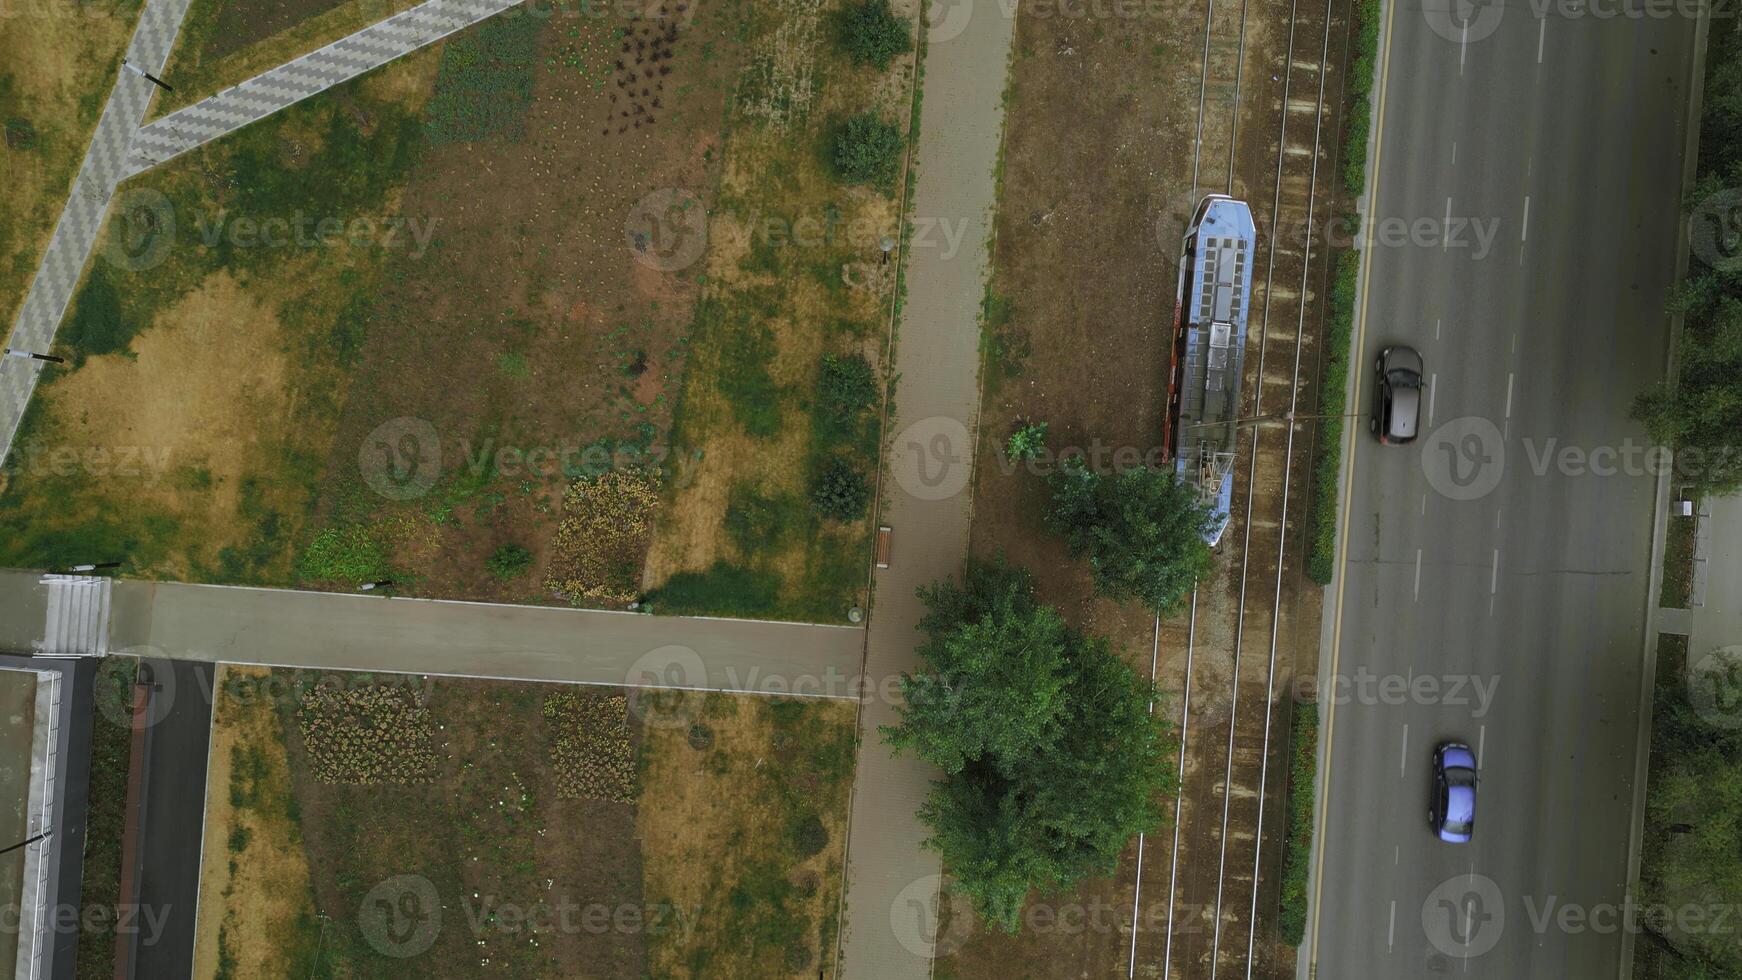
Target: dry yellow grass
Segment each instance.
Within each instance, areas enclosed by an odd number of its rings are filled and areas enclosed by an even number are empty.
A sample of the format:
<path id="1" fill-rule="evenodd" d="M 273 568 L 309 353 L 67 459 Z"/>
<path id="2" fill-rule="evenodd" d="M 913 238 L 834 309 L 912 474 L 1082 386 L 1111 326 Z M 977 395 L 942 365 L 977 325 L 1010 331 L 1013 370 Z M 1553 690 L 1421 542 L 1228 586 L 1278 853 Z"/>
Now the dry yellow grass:
<path id="1" fill-rule="evenodd" d="M 308 865 L 300 830 L 284 804 L 291 792 L 289 764 L 278 714 L 269 699 L 219 697 L 212 735 L 194 972 L 200 980 L 217 977 L 223 959 L 228 977 L 273 978 L 286 976 L 283 955 L 287 942 L 314 913 Z M 222 691 L 228 677 L 265 678 L 268 669 L 219 666 L 215 690 Z"/>
<path id="2" fill-rule="evenodd" d="M 668 504 L 658 524 L 642 581 L 653 590 L 679 572 L 704 570 L 735 553 L 721 530 L 733 486 L 758 483 L 766 492 L 804 495 L 815 448 L 808 406 L 816 386 L 821 354 L 857 351 L 880 368 L 894 269 L 878 264 L 877 238 L 898 233 L 900 194 L 840 185 L 824 167 L 815 149 L 837 118 L 871 108 L 907 129 L 914 73 L 911 57 L 876 79 L 847 67 L 825 25 L 837 4 L 799 0 L 762 0 L 754 5 L 760 22 L 772 27 L 740 87 L 744 103 L 726 142 L 718 211 L 710 221 L 704 298 L 731 311 L 751 306 L 773 334 L 772 382 L 783 389 L 781 428 L 770 437 L 753 436 L 739 423 L 724 392 L 721 339 L 698 332 L 686 373 L 678 440 L 682 449 L 700 448 L 702 457 L 686 450 L 675 458 Z M 813 572 L 822 552 L 851 551 L 863 543 L 869 518 L 818 541 L 796 534 L 784 548 L 758 553 L 756 566 L 779 574 L 790 594 Z M 776 272 L 759 267 L 752 253 L 773 240 L 764 222 L 775 218 L 793 239 L 778 248 L 784 266 Z M 798 223 L 831 221 L 841 230 L 835 243 L 821 247 L 796 243 Z M 856 339 L 842 336 L 843 319 L 863 323 L 870 332 Z M 758 290 L 773 292 L 774 315 L 763 315 Z M 832 613 L 844 618 L 848 602 Z"/>
<path id="3" fill-rule="evenodd" d="M 637 819 L 642 845 L 644 892 L 650 902 L 671 902 L 695 924 L 686 942 L 674 937 L 648 945 L 651 976 L 705 976 L 710 980 L 811 978 L 834 968 L 829 952 L 842 882 L 840 854 L 845 831 L 850 771 L 819 778 L 810 763 L 831 752 L 845 751 L 849 761 L 856 715 L 852 702 L 804 703 L 807 738 L 795 739 L 776 724 L 774 703 L 766 698 L 691 694 L 666 717 L 694 716 L 712 732 L 712 746 L 700 751 L 691 745 L 688 726 L 649 728 L 644 735 L 645 767 Z M 830 843 L 806 858 L 795 852 L 791 830 L 795 817 L 794 798 L 816 809 Z M 769 936 L 802 919 L 793 932 L 814 957 L 807 962 L 782 961 L 785 949 L 769 947 Z M 768 907 L 770 875 L 789 884 L 783 913 Z M 756 897 L 752 908 L 735 908 L 734 891 Z"/>
<path id="4" fill-rule="evenodd" d="M 6 175 L 6 192 L 0 203 L 0 333 L 9 332 L 87 148 L 137 18 L 138 2 L 83 6 L 52 0 L 17 0 L 0 12 L 0 119 L 26 118 L 37 133 L 33 148 L 14 148 L 0 142 L 0 171 Z"/>

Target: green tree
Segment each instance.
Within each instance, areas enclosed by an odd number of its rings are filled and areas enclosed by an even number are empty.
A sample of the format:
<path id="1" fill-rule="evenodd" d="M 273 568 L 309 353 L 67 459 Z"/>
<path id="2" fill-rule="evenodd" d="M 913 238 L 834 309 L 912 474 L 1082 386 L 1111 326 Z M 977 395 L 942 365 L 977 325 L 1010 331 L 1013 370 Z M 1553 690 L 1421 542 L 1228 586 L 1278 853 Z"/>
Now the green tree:
<path id="1" fill-rule="evenodd" d="M 1133 467 L 1109 477 L 1086 468 L 1078 457 L 1071 457 L 1048 479 L 1054 498 L 1047 518 L 1050 527 L 1065 537 L 1073 555 L 1089 559 L 1097 591 L 1114 599 L 1137 599 L 1161 615 L 1174 611 L 1209 567 L 1211 554 L 1203 539 L 1210 515 L 1197 499 L 1196 491 L 1176 478 L 1172 470 Z"/>
<path id="2" fill-rule="evenodd" d="M 845 522 L 862 518 L 871 497 L 872 489 L 864 474 L 843 457 L 836 456 L 829 459 L 820 467 L 812 481 L 810 498 L 814 507 L 824 517 Z"/>
<path id="3" fill-rule="evenodd" d="M 870 184 L 885 188 L 892 186 L 899 168 L 904 141 L 900 127 L 870 111 L 846 118 L 836 129 L 831 160 L 837 177 L 848 184 Z"/>
<path id="4" fill-rule="evenodd" d="M 1742 367 L 1742 291 L 1721 281 L 1714 273 L 1683 283 L 1672 306 L 1684 312 L 1686 331 L 1680 348 L 1678 377 L 1674 386 L 1663 382 L 1637 396 L 1633 414 L 1646 425 L 1655 440 L 1675 450 L 1679 476 L 1699 486 L 1705 493 L 1722 494 L 1742 489 Z"/>
<path id="5" fill-rule="evenodd" d="M 1026 571 L 1001 564 L 971 563 L 961 586 L 946 581 L 920 590 L 928 611 L 922 619 L 921 673 L 903 676 L 902 722 L 881 732 L 895 751 L 909 751 L 944 770 L 919 811 L 931 834 L 925 845 L 938 851 L 983 919 L 1014 933 L 1028 892 L 1065 890 L 1086 876 L 1111 874 L 1129 837 L 1162 822 L 1156 800 L 1170 792 L 1176 779 L 1157 715 L 1149 711 L 1154 689 L 1109 649 L 1105 641 L 1067 627 L 1056 610 L 1038 603 Z"/>
<path id="6" fill-rule="evenodd" d="M 912 50 L 911 27 L 906 20 L 895 15 L 888 0 L 863 0 L 849 5 L 842 12 L 840 24 L 840 39 L 855 65 L 875 67 L 879 71 L 887 70 L 895 58 Z"/>

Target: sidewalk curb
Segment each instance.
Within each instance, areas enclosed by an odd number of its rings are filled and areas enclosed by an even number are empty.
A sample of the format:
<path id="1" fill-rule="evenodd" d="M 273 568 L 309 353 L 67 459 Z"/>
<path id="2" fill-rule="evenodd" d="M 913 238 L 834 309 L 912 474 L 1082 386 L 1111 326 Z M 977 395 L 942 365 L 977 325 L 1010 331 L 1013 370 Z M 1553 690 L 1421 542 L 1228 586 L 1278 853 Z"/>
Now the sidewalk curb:
<path id="1" fill-rule="evenodd" d="M 1624 894 L 1630 902 L 1638 898 L 1656 683 L 1658 632 L 1658 601 L 1661 591 L 1672 467 L 1659 474 L 1655 494 L 1642 658 L 1627 864 Z M 1680 196 L 1684 204 L 1695 182 L 1702 120 L 1705 62 L 1711 15 L 1711 3 L 1701 3 L 1695 30 L 1693 57 L 1689 72 L 1689 100 Z M 1677 376 L 1679 350 L 1685 323 L 1684 313 L 1670 314 L 1669 341 L 1665 364 L 1665 380 L 1673 383 Z M 1683 207 L 1679 223 L 1674 282 L 1680 282 L 1687 276 L 1690 215 Z M 1637 936 L 1633 930 L 1622 930 L 1618 980 L 1632 980 Z"/>

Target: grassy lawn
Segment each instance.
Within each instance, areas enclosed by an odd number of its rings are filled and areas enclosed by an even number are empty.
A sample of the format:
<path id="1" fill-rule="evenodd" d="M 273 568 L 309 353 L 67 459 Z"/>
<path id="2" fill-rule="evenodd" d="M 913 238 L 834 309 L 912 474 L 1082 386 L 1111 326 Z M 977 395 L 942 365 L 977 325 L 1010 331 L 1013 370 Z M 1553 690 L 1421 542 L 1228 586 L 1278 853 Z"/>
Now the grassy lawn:
<path id="1" fill-rule="evenodd" d="M 531 684 L 225 670 L 216 735 L 204 874 L 200 926 L 198 976 L 602 976 L 812 977 L 824 966 L 841 885 L 841 850 L 855 734 L 853 705 L 683 694 L 653 715 L 615 690 Z"/>
<path id="2" fill-rule="evenodd" d="M 5 130 L 0 145 L 0 168 L 7 176 L 7 193 L 0 207 L 0 329 L 10 331 L 90 141 L 141 7 L 141 0 L 65 4 L 52 0 L 25 0 L 7 5 L 0 37 L 0 124 Z"/>
<path id="3" fill-rule="evenodd" d="M 1694 555 L 1699 518 L 1671 516 L 1668 521 L 1663 562 L 1663 573 L 1659 601 L 1660 606 L 1668 608 L 1687 608 L 1690 599 L 1693 579 Z"/>
<path id="4" fill-rule="evenodd" d="M 240 0 L 192 0 L 162 76 L 174 89 L 159 95 L 150 108 L 149 118 L 159 117 L 198 101 L 417 4 L 421 0 L 295 0 L 267 5 L 245 3 Z"/>
<path id="5" fill-rule="evenodd" d="M 132 571 L 175 578 L 237 582 L 281 582 L 290 576 L 292 550 L 309 511 L 362 330 L 350 302 L 375 288 L 393 244 L 384 238 L 406 173 L 421 149 L 419 109 L 436 62 L 425 51 L 124 184 L 98 250 L 56 339 L 68 366 L 49 370 L 23 421 L 0 505 L 0 566 L 46 567 L 96 559 L 125 560 Z"/>
<path id="6" fill-rule="evenodd" d="M 901 139 L 909 114 L 915 68 L 911 53 L 885 71 L 854 66 L 836 38 L 836 3 L 763 0 L 748 5 L 751 60 L 735 94 L 718 201 L 708 219 L 704 285 L 689 334 L 689 362 L 673 424 L 668 491 L 644 577 L 657 611 L 839 621 L 865 598 L 871 525 L 867 494 L 846 493 L 841 507 L 819 503 L 831 486 L 870 487 L 878 465 L 887 322 L 894 278 L 879 259 L 879 239 L 898 234 L 901 167 L 860 184 L 844 180 L 832 157 L 850 119 L 870 111 Z"/>

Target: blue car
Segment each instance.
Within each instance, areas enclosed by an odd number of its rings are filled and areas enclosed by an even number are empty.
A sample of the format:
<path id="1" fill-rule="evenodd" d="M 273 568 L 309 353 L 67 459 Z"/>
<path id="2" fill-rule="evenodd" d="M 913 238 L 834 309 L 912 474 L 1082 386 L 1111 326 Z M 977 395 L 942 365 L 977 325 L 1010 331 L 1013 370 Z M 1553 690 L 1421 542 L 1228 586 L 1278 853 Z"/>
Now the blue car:
<path id="1" fill-rule="evenodd" d="M 1467 843 L 1472 839 L 1474 827 L 1477 783 L 1477 766 L 1475 756 L 1467 745 L 1457 742 L 1447 742 L 1438 746 L 1434 754 L 1434 793 L 1430 803 L 1429 824 L 1441 840 L 1450 843 Z"/>

